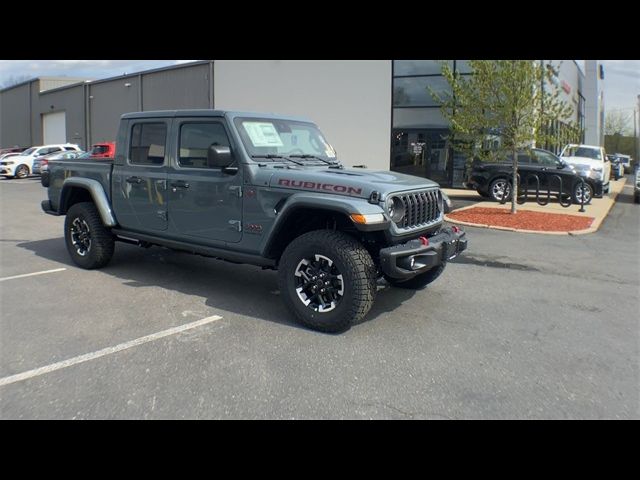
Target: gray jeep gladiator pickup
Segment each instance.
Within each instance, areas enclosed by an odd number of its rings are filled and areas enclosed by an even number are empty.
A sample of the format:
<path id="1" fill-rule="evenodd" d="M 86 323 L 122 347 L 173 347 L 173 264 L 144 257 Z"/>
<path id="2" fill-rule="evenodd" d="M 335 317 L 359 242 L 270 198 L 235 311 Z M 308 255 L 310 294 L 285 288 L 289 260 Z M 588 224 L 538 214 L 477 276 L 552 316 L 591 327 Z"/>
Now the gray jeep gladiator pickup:
<path id="1" fill-rule="evenodd" d="M 154 245 L 235 262 L 277 269 L 280 293 L 289 309 L 303 325 L 325 332 L 340 332 L 362 319 L 371 308 L 380 276 L 396 287 L 419 289 L 434 281 L 443 271 L 447 262 L 466 248 L 465 233 L 456 226 L 443 228 L 443 197 L 438 185 L 430 180 L 393 172 L 344 168 L 316 125 L 305 119 L 265 114 L 210 110 L 182 110 L 133 113 L 122 115 L 117 136 L 115 157 L 112 161 L 58 160 L 49 162 L 48 199 L 42 202 L 44 212 L 54 215 L 66 215 L 64 227 L 66 247 L 73 261 L 83 269 L 103 268 L 113 256 L 115 240 L 147 247 Z"/>

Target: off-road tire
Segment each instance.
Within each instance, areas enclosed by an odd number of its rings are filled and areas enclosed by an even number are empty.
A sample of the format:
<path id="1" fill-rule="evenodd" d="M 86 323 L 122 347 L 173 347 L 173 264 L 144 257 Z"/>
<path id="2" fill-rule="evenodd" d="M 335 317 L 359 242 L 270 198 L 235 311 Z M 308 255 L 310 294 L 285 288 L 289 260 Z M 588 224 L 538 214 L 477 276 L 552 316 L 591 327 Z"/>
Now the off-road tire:
<path id="1" fill-rule="evenodd" d="M 65 220 L 65 241 L 67 249 L 73 261 L 82 268 L 87 269 L 95 269 L 100 268 L 108 264 L 113 255 L 115 242 L 112 233 L 104 225 L 96 207 L 92 202 L 82 202 L 73 205 L 67 212 Z M 75 219 L 79 219 L 87 223 L 89 230 L 90 246 L 85 255 L 80 255 L 73 243 L 72 236 L 72 225 Z"/>
<path id="2" fill-rule="evenodd" d="M 302 235 L 293 240 L 286 248 L 281 257 L 278 269 L 278 277 L 279 289 L 285 304 L 300 323 L 312 329 L 328 333 L 338 333 L 348 330 L 352 324 L 360 321 L 368 312 L 373 304 L 377 287 L 376 282 L 376 268 L 370 254 L 357 240 L 342 232 L 330 230 L 316 230 Z M 295 271 L 302 259 L 311 258 L 316 254 L 324 256 L 332 260 L 343 277 L 344 293 L 333 310 L 326 312 L 319 312 L 304 304 L 297 295 Z"/>
<path id="3" fill-rule="evenodd" d="M 422 289 L 437 279 L 443 272 L 446 266 L 446 262 L 443 262 L 441 265 L 434 267 L 426 272 L 418 275 L 408 280 L 403 281 L 385 276 L 385 279 L 393 286 L 398 288 L 418 290 Z"/>
<path id="4" fill-rule="evenodd" d="M 15 178 L 22 179 L 26 178 L 28 177 L 30 172 L 28 166 L 24 164 L 22 164 L 17 166 L 14 173 L 15 173 Z"/>

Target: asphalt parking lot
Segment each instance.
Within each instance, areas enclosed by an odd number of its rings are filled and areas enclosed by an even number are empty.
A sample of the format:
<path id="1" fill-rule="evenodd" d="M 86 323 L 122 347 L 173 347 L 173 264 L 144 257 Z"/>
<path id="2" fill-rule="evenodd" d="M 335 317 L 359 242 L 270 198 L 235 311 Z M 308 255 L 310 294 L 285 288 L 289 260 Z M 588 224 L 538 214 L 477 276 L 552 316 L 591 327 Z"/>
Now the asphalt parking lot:
<path id="1" fill-rule="evenodd" d="M 290 419 L 489 419 L 617 419 L 640 418 L 640 205 L 633 205 L 633 190 L 626 186 L 598 233 L 580 236 L 550 236 L 468 228 L 469 248 L 430 288 L 416 292 L 381 287 L 374 307 L 364 321 L 342 335 L 326 335 L 298 327 L 280 301 L 275 272 L 155 248 L 145 249 L 118 243 L 112 262 L 101 271 L 85 271 L 73 266 L 63 244 L 63 218 L 45 215 L 39 207 L 46 194 L 37 177 L 21 181 L 0 179 L 0 419 Z"/>

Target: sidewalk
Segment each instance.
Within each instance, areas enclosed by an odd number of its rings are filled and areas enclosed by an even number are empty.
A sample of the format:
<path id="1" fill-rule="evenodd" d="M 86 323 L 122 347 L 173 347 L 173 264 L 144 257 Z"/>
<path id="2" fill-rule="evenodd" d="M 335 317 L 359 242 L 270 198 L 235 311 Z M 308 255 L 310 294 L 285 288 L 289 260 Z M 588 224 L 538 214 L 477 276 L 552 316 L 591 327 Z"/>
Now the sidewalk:
<path id="1" fill-rule="evenodd" d="M 545 206 L 539 206 L 534 199 L 516 207 L 519 212 L 537 212 L 553 216 L 558 214 L 592 218 L 593 220 L 589 228 L 578 230 L 554 231 L 529 230 L 486 224 L 466 222 L 449 217 L 455 213 L 475 208 L 509 210 L 511 207 L 510 202 L 504 205 L 486 200 L 472 190 L 442 189 L 449 196 L 455 198 L 462 198 L 470 200 L 479 199 L 476 204 L 454 210 L 444 217 L 446 221 L 457 224 L 519 232 L 564 235 L 578 235 L 596 232 L 615 202 L 617 196 L 622 190 L 627 180 L 626 176 L 616 181 L 610 180 L 610 193 L 602 198 L 593 198 L 590 204 L 584 206 L 585 212 L 580 212 L 580 205 L 572 205 L 564 209 L 552 196 L 550 203 Z"/>

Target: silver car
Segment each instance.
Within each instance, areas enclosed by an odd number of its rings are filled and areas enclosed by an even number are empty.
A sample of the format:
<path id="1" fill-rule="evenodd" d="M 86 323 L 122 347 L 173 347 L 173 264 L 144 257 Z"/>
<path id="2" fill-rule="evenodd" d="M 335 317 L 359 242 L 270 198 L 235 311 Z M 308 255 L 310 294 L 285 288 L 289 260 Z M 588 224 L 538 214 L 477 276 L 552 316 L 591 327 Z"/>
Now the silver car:
<path id="1" fill-rule="evenodd" d="M 81 154 L 86 153 L 83 151 L 67 151 L 63 152 L 58 152 L 36 158 L 33 162 L 32 174 L 40 174 L 48 169 L 48 164 L 49 160 L 62 160 L 78 158 Z"/>

